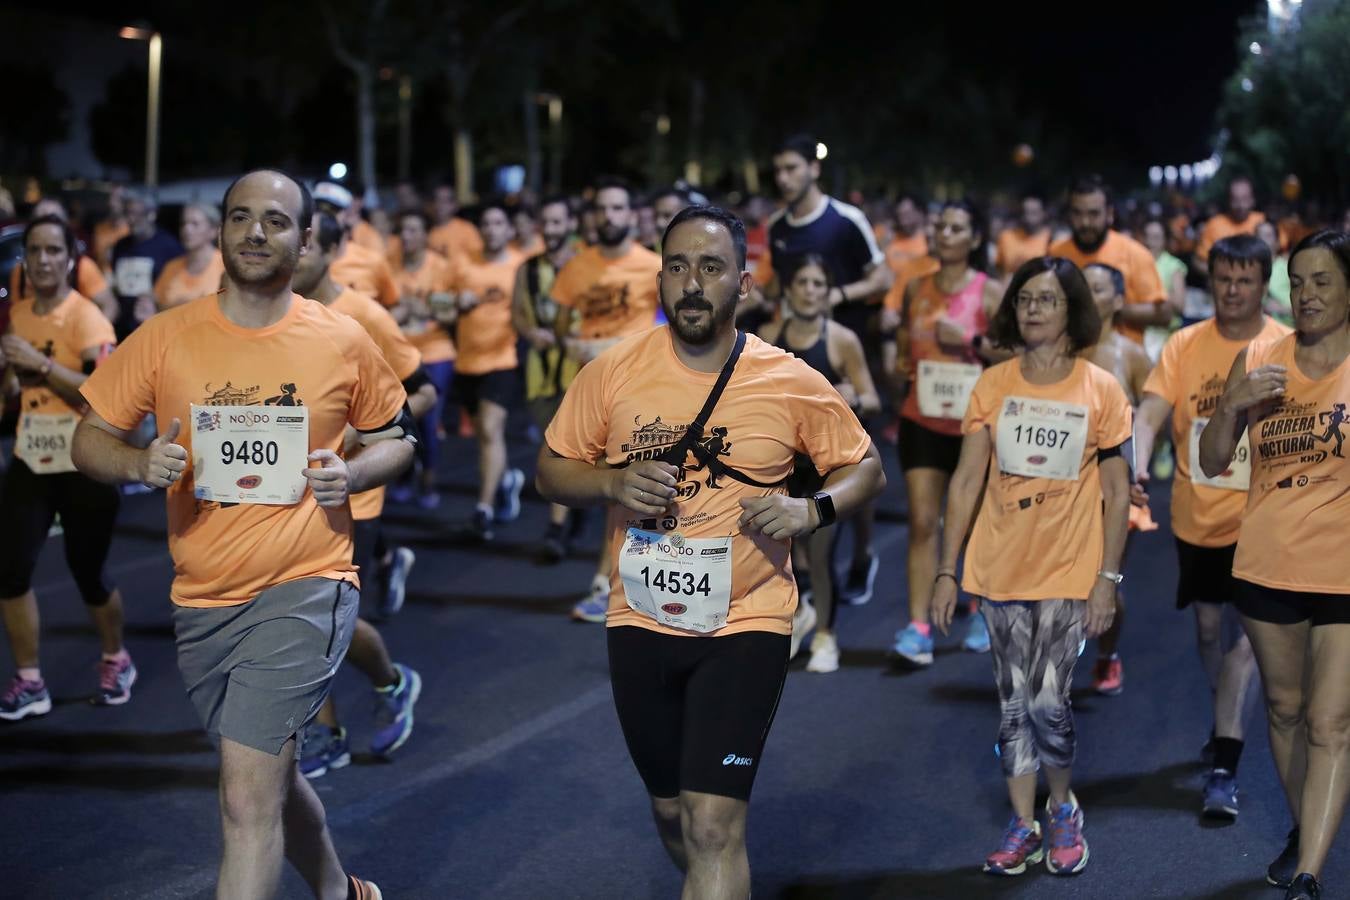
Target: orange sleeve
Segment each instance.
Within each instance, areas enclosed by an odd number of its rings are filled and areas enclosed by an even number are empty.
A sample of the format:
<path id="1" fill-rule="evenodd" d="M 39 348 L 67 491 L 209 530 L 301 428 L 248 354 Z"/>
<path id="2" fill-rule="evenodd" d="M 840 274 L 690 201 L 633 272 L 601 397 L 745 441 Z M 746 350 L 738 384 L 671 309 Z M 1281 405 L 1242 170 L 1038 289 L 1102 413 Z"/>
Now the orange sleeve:
<path id="1" fill-rule="evenodd" d="M 794 360 L 793 375 L 781 388 L 782 395 L 786 398 L 797 426 L 799 444 L 796 449 L 807 454 L 820 474 L 825 475 L 839 468 L 861 462 L 871 445 L 871 438 L 838 392 L 821 374 L 798 360 Z"/>
<path id="2" fill-rule="evenodd" d="M 94 412 L 114 427 L 126 431 L 133 430 L 146 414 L 153 412 L 155 397 L 154 387 L 164 347 L 163 329 L 155 318 L 139 326 L 116 351 L 110 354 L 81 385 L 80 392 Z"/>
<path id="3" fill-rule="evenodd" d="M 1096 381 L 1099 405 L 1097 424 L 1097 447 L 1107 449 L 1122 445 L 1131 437 L 1133 427 L 1132 410 L 1129 401 L 1117 380 L 1108 373 L 1103 372 Z"/>
<path id="4" fill-rule="evenodd" d="M 168 284 L 177 271 L 182 257 L 178 257 L 166 263 L 158 278 L 154 282 L 153 291 L 160 309 L 165 308 L 167 304 Z"/>
<path id="5" fill-rule="evenodd" d="M 581 369 L 564 395 L 563 401 L 544 435 L 546 444 L 552 451 L 565 458 L 593 463 L 605 459 L 609 425 L 609 411 L 612 407 L 608 393 L 609 370 L 612 365 L 611 355 L 603 355 Z"/>
<path id="6" fill-rule="evenodd" d="M 77 290 L 86 297 L 91 299 L 108 289 L 107 282 L 97 263 L 88 257 L 82 255 L 77 265 Z"/>
<path id="7" fill-rule="evenodd" d="M 766 245 L 765 251 L 756 263 L 753 273 L 753 279 L 755 284 L 760 287 L 765 287 L 771 283 L 775 274 L 773 269 L 771 251 Z"/>
<path id="8" fill-rule="evenodd" d="M 89 350 L 111 346 L 117 342 L 113 326 L 93 302 L 86 302 L 82 300 L 78 307 L 78 312 L 74 327 L 74 345 L 81 355 Z"/>
<path id="9" fill-rule="evenodd" d="M 16 302 L 20 299 L 20 285 L 21 273 L 23 266 L 21 261 L 11 269 L 9 284 L 9 299 L 11 303 Z"/>
<path id="10" fill-rule="evenodd" d="M 1010 229 L 1005 229 L 999 236 L 996 242 L 996 252 L 995 267 L 1001 272 L 1005 272 L 1007 268 L 1007 260 L 1009 255 L 1008 246 L 1010 235 Z"/>
<path id="11" fill-rule="evenodd" d="M 421 365 L 421 354 L 403 333 L 391 314 L 384 307 L 372 307 L 369 319 L 372 336 L 385 359 L 400 381 L 406 381 Z"/>
<path id="12" fill-rule="evenodd" d="M 551 297 L 560 304 L 567 307 L 573 307 L 586 285 L 593 276 L 583 251 L 565 264 L 556 277 L 550 290 Z"/>
<path id="13" fill-rule="evenodd" d="M 1167 296 L 1158 273 L 1156 264 L 1149 252 L 1141 246 L 1134 249 L 1129 270 L 1127 289 L 1127 301 L 1135 303 L 1153 303 L 1167 300 Z"/>
<path id="14" fill-rule="evenodd" d="M 1165 344 L 1157 364 L 1148 375 L 1143 389 L 1145 393 L 1152 393 L 1164 399 L 1170 406 L 1175 407 L 1178 403 L 1176 378 L 1181 350 L 1181 331 L 1172 335 Z"/>
<path id="15" fill-rule="evenodd" d="M 899 312 L 902 308 L 905 288 L 909 280 L 901 277 L 896 277 L 885 295 L 883 299 L 883 308 L 892 311 Z"/>
<path id="16" fill-rule="evenodd" d="M 971 434 L 979 431 L 983 428 L 992 426 L 994 417 L 1002 398 L 996 383 L 998 367 L 984 370 L 971 393 L 966 413 L 962 423 L 962 434 Z"/>
<path id="17" fill-rule="evenodd" d="M 1216 218 L 1211 218 L 1204 223 L 1195 250 L 1196 257 L 1202 262 L 1207 262 L 1209 253 L 1217 239 L 1214 235 Z"/>
<path id="18" fill-rule="evenodd" d="M 350 424 L 359 431 L 371 431 L 381 428 L 394 420 L 408 398 L 400 381 L 371 338 L 354 320 L 350 320 L 352 331 L 350 352 L 357 371 L 357 380 L 353 392 L 348 417 Z"/>
<path id="19" fill-rule="evenodd" d="M 398 304 L 401 294 L 398 284 L 388 263 L 381 253 L 376 266 L 377 298 L 385 307 L 391 307 Z"/>

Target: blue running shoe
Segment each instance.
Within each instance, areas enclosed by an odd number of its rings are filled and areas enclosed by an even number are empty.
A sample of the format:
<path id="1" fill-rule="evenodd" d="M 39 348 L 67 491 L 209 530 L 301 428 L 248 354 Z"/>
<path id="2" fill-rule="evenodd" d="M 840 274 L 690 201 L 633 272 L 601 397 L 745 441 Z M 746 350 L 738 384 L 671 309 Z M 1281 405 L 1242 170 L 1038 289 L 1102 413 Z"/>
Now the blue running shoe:
<path id="1" fill-rule="evenodd" d="M 1204 818 L 1231 821 L 1236 821 L 1239 812 L 1237 783 L 1233 774 L 1223 769 L 1214 769 L 1207 778 L 1203 790 L 1204 797 L 1202 814 Z"/>
<path id="2" fill-rule="evenodd" d="M 398 613 L 403 606 L 406 598 L 406 580 L 416 558 L 412 550 L 405 547 L 399 547 L 394 550 L 391 563 L 377 572 L 380 593 L 379 597 L 378 614 L 382 617 L 389 617 Z"/>
<path id="3" fill-rule="evenodd" d="M 381 756 L 387 756 L 403 745 L 412 733 L 414 722 L 414 706 L 420 696 L 421 678 L 417 672 L 402 664 L 395 663 L 394 667 L 399 676 L 398 682 L 388 688 L 376 688 L 376 729 L 371 745 L 372 753 Z"/>
<path id="4" fill-rule="evenodd" d="M 986 653 L 990 651 L 990 638 L 986 622 L 982 614 L 976 610 L 970 617 L 969 627 L 962 645 L 966 651 L 976 653 Z"/>
<path id="5" fill-rule="evenodd" d="M 301 773 L 308 779 L 317 779 L 330 771 L 348 766 L 351 762 L 351 758 L 345 729 L 340 727 L 336 729 L 314 722 L 305 729 L 301 743 L 299 765 Z"/>
<path id="6" fill-rule="evenodd" d="M 571 617 L 574 621 L 578 621 L 599 624 L 605 624 L 609 602 L 609 582 L 603 576 L 597 575 L 593 580 L 590 592 L 573 606 Z"/>
<path id="7" fill-rule="evenodd" d="M 521 507 L 520 498 L 526 479 L 524 471 L 513 467 L 505 472 L 498 486 L 498 500 L 495 518 L 499 521 L 506 522 L 513 521 L 519 517 Z"/>
<path id="8" fill-rule="evenodd" d="M 892 653 L 898 660 L 915 667 L 927 667 L 933 663 L 933 653 L 934 643 L 931 635 L 925 637 L 912 622 L 904 629 L 897 633 L 895 642 L 892 648 Z"/>

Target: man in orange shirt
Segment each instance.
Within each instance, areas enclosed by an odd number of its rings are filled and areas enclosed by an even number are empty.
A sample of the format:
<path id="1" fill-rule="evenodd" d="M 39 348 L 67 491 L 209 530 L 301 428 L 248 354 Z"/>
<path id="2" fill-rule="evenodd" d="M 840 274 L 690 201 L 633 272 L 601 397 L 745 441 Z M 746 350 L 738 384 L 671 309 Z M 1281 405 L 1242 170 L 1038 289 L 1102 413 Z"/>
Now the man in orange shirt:
<path id="1" fill-rule="evenodd" d="M 482 241 L 477 228 L 469 221 L 456 215 L 459 209 L 454 187 L 448 184 L 439 184 L 433 192 L 433 215 L 435 223 L 429 234 L 428 243 L 430 248 L 451 260 L 483 251 Z"/>
<path id="2" fill-rule="evenodd" d="M 928 242 L 926 230 L 926 204 L 914 194 L 901 194 L 894 205 L 896 230 L 885 251 L 887 263 L 891 270 L 898 275 L 910 261 L 928 255 Z"/>
<path id="3" fill-rule="evenodd" d="M 1027 191 L 1021 197 L 1019 222 L 999 233 L 997 241 L 996 266 L 1003 277 L 1008 278 L 1027 260 L 1047 254 L 1051 243 L 1051 230 L 1049 226 L 1043 197 L 1037 192 Z"/>
<path id="4" fill-rule="evenodd" d="M 395 306 L 399 298 L 399 288 L 386 257 L 382 239 L 375 249 L 358 241 L 352 226 L 350 211 L 355 200 L 351 192 L 339 185 L 324 181 L 316 186 L 314 197 L 316 209 L 334 216 L 346 229 L 343 247 L 336 261 L 330 267 L 330 275 L 337 282 L 375 299 L 387 307 Z"/>
<path id="5" fill-rule="evenodd" d="M 748 800 L 786 674 L 793 611 L 798 601 L 790 563 L 791 539 L 829 525 L 881 491 L 885 482 L 878 453 L 854 414 L 824 377 L 797 358 L 735 328 L 736 305 L 751 288 L 743 223 L 718 208 L 694 205 L 674 217 L 662 242 L 661 301 L 671 326 L 636 335 L 581 370 L 548 431 L 539 458 L 537 484 L 545 498 L 572 506 L 607 505 L 607 536 L 614 558 L 606 635 L 616 710 L 633 761 L 646 786 L 660 838 L 685 877 L 684 897 L 743 898 L 751 891 L 745 840 Z M 800 452 L 824 475 L 824 488 L 812 498 L 789 498 L 784 485 Z"/>
<path id="6" fill-rule="evenodd" d="M 74 434 L 73 462 L 85 474 L 104 482 L 137 482 L 166 489 L 169 540 L 176 576 L 171 592 L 179 664 L 192 701 L 221 754 L 220 793 L 224 846 L 217 890 L 218 897 L 270 897 L 278 887 L 285 855 L 319 897 L 379 898 L 379 889 L 344 872 L 327 831 L 322 803 L 295 766 L 296 737 L 319 707 L 349 643 L 358 603 L 349 496 L 388 482 L 410 463 L 415 436 L 404 390 L 370 338 L 355 321 L 291 292 L 296 261 L 306 252 L 314 205 L 306 188 L 284 173 L 259 169 L 234 181 L 223 198 L 222 250 L 228 276 L 224 291 L 152 317 L 93 373 L 80 390 L 90 409 Z M 131 430 L 149 412 L 168 429 L 143 450 L 126 443 Z M 339 454 L 348 425 L 357 430 L 364 451 L 347 462 Z"/>
<path id="7" fill-rule="evenodd" d="M 1198 267 L 1203 270 L 1207 262 L 1210 251 L 1217 240 L 1239 234 L 1254 234 L 1258 225 L 1267 220 L 1263 212 L 1256 211 L 1253 184 L 1248 177 L 1239 175 L 1233 178 L 1228 187 L 1226 211 L 1211 218 L 1204 223 L 1195 251 Z"/>
<path id="8" fill-rule="evenodd" d="M 1113 229 L 1114 216 L 1109 189 L 1099 175 L 1087 175 L 1076 180 L 1069 190 L 1068 211 L 1071 236 L 1050 246 L 1049 255 L 1067 258 L 1081 269 L 1094 262 L 1104 263 L 1120 271 L 1126 280 L 1125 305 L 1116 317 L 1116 324 L 1121 333 L 1142 345 L 1144 327 L 1169 325 L 1172 315 L 1152 254 L 1140 243 Z"/>

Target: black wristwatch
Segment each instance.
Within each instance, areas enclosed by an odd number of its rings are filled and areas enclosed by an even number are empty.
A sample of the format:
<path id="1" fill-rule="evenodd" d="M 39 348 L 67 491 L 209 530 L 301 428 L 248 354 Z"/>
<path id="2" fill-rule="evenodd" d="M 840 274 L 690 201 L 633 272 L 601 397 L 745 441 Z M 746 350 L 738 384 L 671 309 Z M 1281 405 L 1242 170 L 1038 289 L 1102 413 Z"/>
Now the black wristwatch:
<path id="1" fill-rule="evenodd" d="M 816 530 L 833 525 L 836 521 L 836 515 L 832 497 L 827 493 L 822 491 L 814 494 L 812 500 L 816 509 L 818 520 Z"/>

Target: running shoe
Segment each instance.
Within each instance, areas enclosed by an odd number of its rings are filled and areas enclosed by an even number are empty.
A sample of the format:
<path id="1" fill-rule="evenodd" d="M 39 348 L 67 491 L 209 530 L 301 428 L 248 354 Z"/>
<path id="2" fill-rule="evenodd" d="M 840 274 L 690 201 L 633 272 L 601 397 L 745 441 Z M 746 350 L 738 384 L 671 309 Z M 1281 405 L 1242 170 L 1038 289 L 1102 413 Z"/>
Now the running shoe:
<path id="1" fill-rule="evenodd" d="M 966 651 L 980 654 L 989 652 L 991 647 L 987 624 L 981 612 L 976 611 L 971 614 L 968 630 L 962 645 Z"/>
<path id="2" fill-rule="evenodd" d="M 1110 696 L 1119 695 L 1123 690 L 1123 664 L 1117 655 L 1110 658 L 1099 658 L 1094 665 L 1093 676 L 1093 682 L 1094 688 L 1098 694 Z"/>
<path id="3" fill-rule="evenodd" d="M 401 611 L 406 599 L 406 580 L 416 560 L 415 553 L 408 547 L 396 547 L 393 552 L 391 562 L 377 571 L 379 594 L 378 614 L 382 617 L 390 617 Z"/>
<path id="4" fill-rule="evenodd" d="M 1069 802 L 1056 807 L 1047 799 L 1049 842 L 1050 848 L 1045 858 L 1048 871 L 1057 875 L 1070 875 L 1077 874 L 1085 869 L 1089 859 L 1089 848 L 1082 834 L 1083 814 L 1075 796 L 1070 791 Z"/>
<path id="5" fill-rule="evenodd" d="M 521 469 L 511 468 L 505 472 L 498 486 L 497 497 L 496 519 L 503 522 L 513 521 L 519 517 L 521 505 L 520 500 L 521 493 L 526 483 L 526 475 Z"/>
<path id="6" fill-rule="evenodd" d="M 801 602 L 800 597 L 792 621 L 792 629 L 790 643 L 789 660 L 794 659 L 799 651 L 802 643 L 806 636 L 815 628 L 818 617 L 817 612 L 811 604 Z"/>
<path id="7" fill-rule="evenodd" d="M 1005 831 L 1000 848 L 986 858 L 982 869 L 987 873 L 1003 876 L 1016 876 L 1024 873 L 1029 865 L 1039 864 L 1045 856 L 1040 825 L 1034 818 L 1028 821 L 1014 815 Z"/>
<path id="8" fill-rule="evenodd" d="M 1286 844 L 1279 856 L 1269 865 L 1266 879 L 1269 884 L 1278 887 L 1289 887 L 1297 873 L 1297 866 L 1299 850 L 1299 829 L 1296 825 L 1288 834 Z"/>
<path id="9" fill-rule="evenodd" d="M 1321 894 L 1321 886 L 1314 876 L 1308 873 L 1302 873 L 1297 876 L 1287 888 L 1284 900 L 1320 900 Z"/>
<path id="10" fill-rule="evenodd" d="M 471 539 L 483 542 L 491 541 L 494 537 L 493 526 L 493 515 L 489 510 L 479 507 L 474 510 L 467 529 L 467 534 Z"/>
<path id="11" fill-rule="evenodd" d="M 810 658 L 806 667 L 807 672 L 820 673 L 829 673 L 837 671 L 839 667 L 839 650 L 836 638 L 831 634 L 826 634 L 818 631 L 813 637 L 810 647 Z"/>
<path id="12" fill-rule="evenodd" d="M 304 730 L 300 753 L 299 764 L 300 771 L 306 778 L 317 779 L 330 771 L 348 766 L 352 762 L 345 728 L 334 729 L 314 721 Z"/>
<path id="13" fill-rule="evenodd" d="M 560 562 L 566 557 L 568 550 L 566 535 L 564 525 L 550 523 L 547 528 L 540 547 L 540 559 L 547 564 L 556 564 Z"/>
<path id="14" fill-rule="evenodd" d="M 869 553 L 866 562 L 860 564 L 855 562 L 850 568 L 840 594 L 840 598 L 846 605 L 853 606 L 865 605 L 872 598 L 874 585 L 879 566 L 879 559 L 875 554 Z"/>
<path id="15" fill-rule="evenodd" d="M 897 660 L 916 667 L 926 667 L 932 665 L 934 643 L 931 635 L 925 635 L 912 623 L 896 634 L 896 639 L 891 652 Z"/>
<path id="16" fill-rule="evenodd" d="M 28 717 L 42 716 L 51 712 L 52 700 L 43 680 L 29 681 L 22 679 L 16 675 L 0 699 L 0 720 L 11 721 L 18 721 Z"/>
<path id="17" fill-rule="evenodd" d="M 1234 775 L 1223 769 L 1215 769 L 1208 776 L 1204 785 L 1202 814 L 1204 818 L 1231 821 L 1236 821 L 1239 812 L 1237 783 Z"/>
<path id="18" fill-rule="evenodd" d="M 383 900 L 383 895 L 379 888 L 372 882 L 364 880 L 352 875 L 348 875 L 349 881 L 349 889 L 348 896 L 360 900 Z"/>
<path id="19" fill-rule="evenodd" d="M 129 655 L 125 655 L 123 659 L 112 661 L 101 659 L 98 665 L 99 675 L 99 685 L 91 700 L 92 705 L 108 706 L 125 704 L 130 698 L 130 690 L 137 679 L 137 671 Z"/>
<path id="20" fill-rule="evenodd" d="M 576 621 L 600 624 L 605 623 L 607 614 L 610 586 L 608 580 L 605 576 L 597 574 L 594 578 L 588 594 L 575 604 L 571 612 L 571 618 Z"/>
<path id="21" fill-rule="evenodd" d="M 1203 765 L 1210 768 L 1214 766 L 1216 751 L 1215 736 L 1213 731 L 1200 751 L 1200 759 Z"/>
<path id="22" fill-rule="evenodd" d="M 420 695 L 422 681 L 416 670 L 395 662 L 394 667 L 399 676 L 395 685 L 375 689 L 376 699 L 376 730 L 371 742 L 371 752 L 379 756 L 387 756 L 402 746 L 411 735 L 414 723 L 414 706 Z"/>

